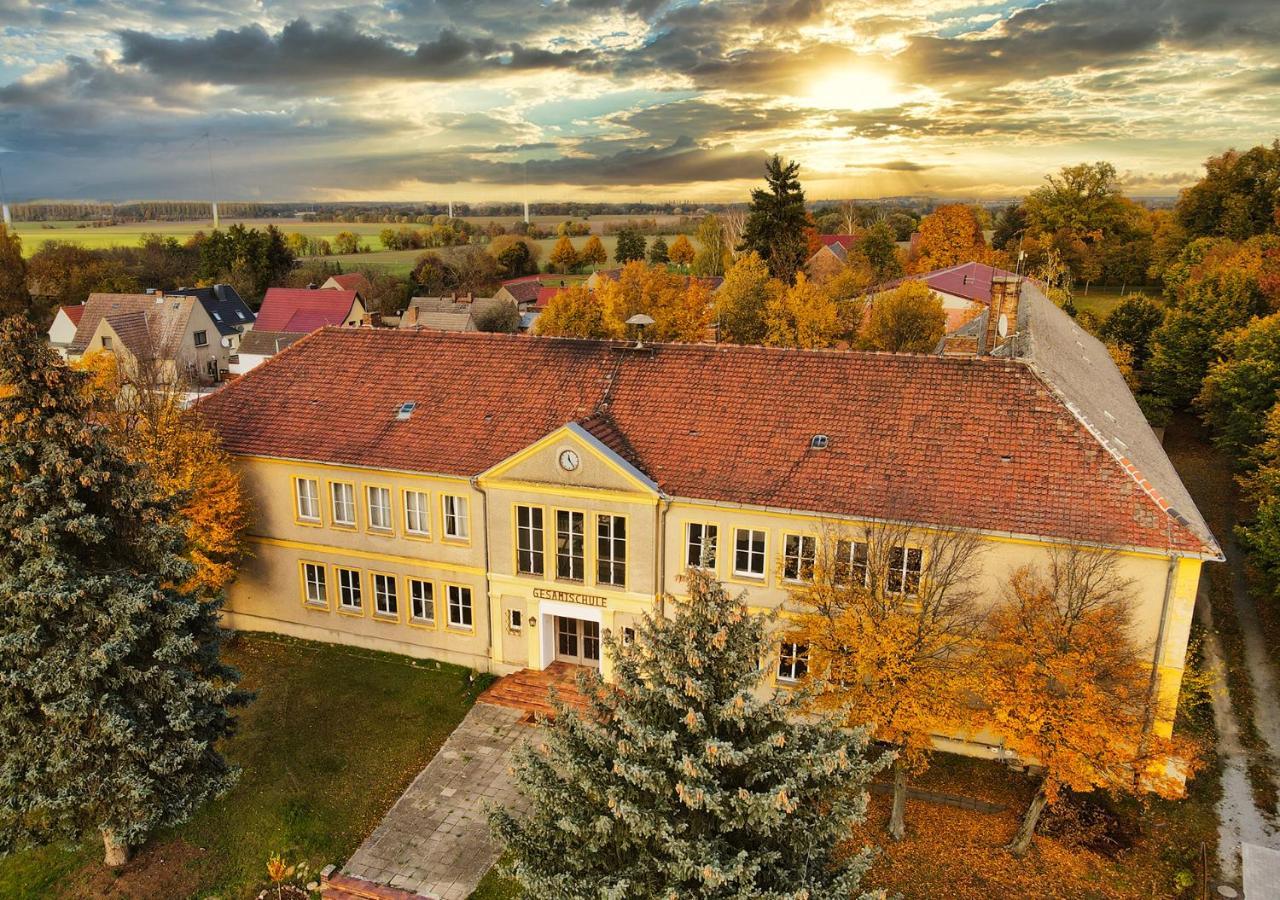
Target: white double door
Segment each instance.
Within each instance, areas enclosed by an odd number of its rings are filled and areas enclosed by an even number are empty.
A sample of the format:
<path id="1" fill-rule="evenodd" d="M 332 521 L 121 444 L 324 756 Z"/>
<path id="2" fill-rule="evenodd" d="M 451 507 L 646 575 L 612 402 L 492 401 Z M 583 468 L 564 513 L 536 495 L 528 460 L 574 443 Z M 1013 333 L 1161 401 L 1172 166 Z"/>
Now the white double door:
<path id="1" fill-rule="evenodd" d="M 555 660 L 578 665 L 600 667 L 600 626 L 597 622 L 562 616 L 555 616 Z"/>

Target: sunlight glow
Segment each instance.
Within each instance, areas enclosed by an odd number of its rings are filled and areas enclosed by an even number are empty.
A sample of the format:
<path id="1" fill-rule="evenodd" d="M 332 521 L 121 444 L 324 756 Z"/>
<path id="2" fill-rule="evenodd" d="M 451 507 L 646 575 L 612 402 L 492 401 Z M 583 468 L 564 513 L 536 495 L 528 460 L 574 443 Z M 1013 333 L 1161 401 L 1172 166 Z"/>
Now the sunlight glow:
<path id="1" fill-rule="evenodd" d="M 805 104 L 814 108 L 830 110 L 865 110 L 896 106 L 901 103 L 904 98 L 893 79 L 881 73 L 866 69 L 844 69 L 815 74 L 809 90 L 796 99 Z"/>

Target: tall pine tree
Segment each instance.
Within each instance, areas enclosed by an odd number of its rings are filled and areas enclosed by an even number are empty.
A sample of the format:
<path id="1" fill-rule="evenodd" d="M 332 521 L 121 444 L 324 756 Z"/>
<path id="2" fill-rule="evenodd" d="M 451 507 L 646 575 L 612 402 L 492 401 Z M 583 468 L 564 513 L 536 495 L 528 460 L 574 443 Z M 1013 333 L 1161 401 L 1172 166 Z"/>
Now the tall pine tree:
<path id="1" fill-rule="evenodd" d="M 743 232 L 739 252 L 756 252 L 767 264 L 772 275 L 788 284 L 794 281 L 796 273 L 804 266 L 807 256 L 805 197 L 798 178 L 799 164 L 793 160 L 784 165 L 780 156 L 775 155 L 766 163 L 766 187 L 752 190 L 750 210 Z"/>
<path id="2" fill-rule="evenodd" d="M 765 675 L 759 664 L 771 651 L 772 618 L 750 615 L 743 597 L 731 598 L 719 583 L 697 569 L 689 571 L 690 601 L 676 605 L 675 619 L 646 618 L 627 646 L 607 635 L 605 644 L 614 661 L 615 683 L 605 687 L 594 674 L 587 683 L 592 703 L 583 716 L 562 708 L 542 736 L 546 749 L 526 747 L 517 761 L 517 779 L 532 802 L 529 816 L 519 821 L 500 809 L 490 819 L 513 858 L 512 871 L 530 898 L 806 898 L 855 897 L 871 851 L 845 852 L 850 827 L 866 814 L 866 780 L 886 761 L 868 762 L 864 730 L 842 731 L 830 719 L 800 716 L 809 698 L 805 692 L 762 698 L 758 690 Z"/>
<path id="3" fill-rule="evenodd" d="M 215 744 L 234 729 L 230 709 L 248 698 L 237 689 L 238 673 L 219 662 L 218 597 L 178 591 L 195 571 L 185 556 L 183 524 L 170 503 L 159 500 L 149 477 L 108 440 L 106 430 L 92 421 L 82 375 L 62 364 L 27 321 L 14 317 L 0 326 L 0 851 L 101 832 L 107 864 L 118 865 L 156 828 L 183 822 L 204 802 L 228 789 L 238 774 L 219 753 Z"/>

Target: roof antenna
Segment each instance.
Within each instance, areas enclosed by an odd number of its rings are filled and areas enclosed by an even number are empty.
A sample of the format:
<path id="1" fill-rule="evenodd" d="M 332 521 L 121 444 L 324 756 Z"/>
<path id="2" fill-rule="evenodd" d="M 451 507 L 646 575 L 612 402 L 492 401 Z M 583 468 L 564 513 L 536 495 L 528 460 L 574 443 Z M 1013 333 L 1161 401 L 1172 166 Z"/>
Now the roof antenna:
<path id="1" fill-rule="evenodd" d="M 626 320 L 626 324 L 635 328 L 637 335 L 637 341 L 634 349 L 641 349 L 644 347 L 643 340 L 644 329 L 656 323 L 652 317 L 642 313 L 638 313 Z"/>

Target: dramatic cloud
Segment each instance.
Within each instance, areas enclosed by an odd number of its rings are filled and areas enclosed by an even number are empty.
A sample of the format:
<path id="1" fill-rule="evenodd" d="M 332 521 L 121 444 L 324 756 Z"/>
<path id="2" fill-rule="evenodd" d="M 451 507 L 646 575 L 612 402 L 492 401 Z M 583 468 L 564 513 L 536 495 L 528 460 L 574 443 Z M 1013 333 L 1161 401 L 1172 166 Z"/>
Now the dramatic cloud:
<path id="1" fill-rule="evenodd" d="M 799 160 L 810 197 L 932 193 L 959 196 L 1014 194 L 1063 163 L 1110 158 L 1135 192 L 1168 193 L 1189 182 L 1208 153 L 1273 139 L 1280 116 L 1280 4 L 1274 0 L 1015 0 L 997 7 L 964 0 L 703 0 L 379 0 L 361 7 L 305 6 L 298 0 L 225 0 L 215 6 L 190 0 L 0 0 L 0 160 L 11 195 L 50 197 L 231 196 L 274 198 L 438 197 L 515 199 L 530 185 L 545 197 L 655 197 L 740 199 L 773 151 Z"/>

